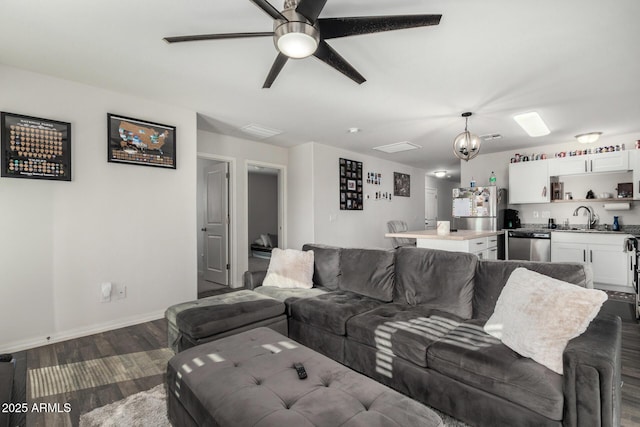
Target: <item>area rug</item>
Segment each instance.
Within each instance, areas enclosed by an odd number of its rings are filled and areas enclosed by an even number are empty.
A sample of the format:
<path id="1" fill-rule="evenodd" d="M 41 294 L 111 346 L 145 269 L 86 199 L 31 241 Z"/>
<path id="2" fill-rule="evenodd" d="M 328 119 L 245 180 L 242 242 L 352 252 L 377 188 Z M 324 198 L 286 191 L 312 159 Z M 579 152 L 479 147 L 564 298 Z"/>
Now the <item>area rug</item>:
<path id="1" fill-rule="evenodd" d="M 166 415 L 166 395 L 163 383 L 149 390 L 132 395 L 124 399 L 96 409 L 80 416 L 80 427 L 119 427 L 123 426 L 136 427 L 146 427 L 150 426 L 159 427 L 171 427 Z"/>
<path id="2" fill-rule="evenodd" d="M 80 427 L 119 427 L 123 426 L 134 427 L 171 427 L 166 415 L 167 409 L 165 387 L 161 384 L 149 390 L 132 395 L 122 400 L 96 409 L 80 416 Z M 469 427 L 468 425 L 435 410 L 443 420 L 445 427 Z"/>
<path id="3" fill-rule="evenodd" d="M 631 293 L 620 292 L 616 291 L 611 291 L 607 290 L 605 291 L 607 294 L 609 299 L 611 300 L 630 303 L 632 304 L 635 303 L 635 294 Z"/>

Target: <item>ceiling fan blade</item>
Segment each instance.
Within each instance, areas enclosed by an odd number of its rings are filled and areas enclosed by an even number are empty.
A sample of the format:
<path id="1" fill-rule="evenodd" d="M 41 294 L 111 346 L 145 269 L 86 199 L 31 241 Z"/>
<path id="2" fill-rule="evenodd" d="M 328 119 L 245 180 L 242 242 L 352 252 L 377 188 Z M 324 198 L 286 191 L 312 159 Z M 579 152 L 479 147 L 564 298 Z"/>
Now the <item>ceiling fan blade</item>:
<path id="1" fill-rule="evenodd" d="M 270 15 L 273 19 L 282 20 L 288 23 L 288 19 L 281 14 L 275 7 L 265 0 L 249 0 L 265 12 Z"/>
<path id="2" fill-rule="evenodd" d="M 192 41 L 213 40 L 224 39 L 245 38 L 256 37 L 273 36 L 273 32 L 253 32 L 249 33 L 236 33 L 216 34 L 194 35 L 185 36 L 165 37 L 164 40 L 168 43 L 187 42 Z"/>
<path id="3" fill-rule="evenodd" d="M 263 88 L 270 88 L 276 78 L 279 74 L 283 67 L 289 59 L 285 54 L 279 53 L 275 60 L 267 77 L 263 85 Z"/>
<path id="4" fill-rule="evenodd" d="M 394 16 L 347 17 L 337 18 L 323 18 L 316 20 L 323 39 L 328 39 L 387 31 L 433 25 L 438 25 L 442 15 L 398 15 Z"/>
<path id="5" fill-rule="evenodd" d="M 367 80 L 331 47 L 323 40 L 321 40 L 317 49 L 313 55 L 324 62 L 359 84 L 361 84 Z"/>
<path id="6" fill-rule="evenodd" d="M 296 8 L 296 12 L 302 15 L 306 18 L 313 23 L 317 20 L 319 16 L 327 1 L 328 0 L 301 0 Z"/>

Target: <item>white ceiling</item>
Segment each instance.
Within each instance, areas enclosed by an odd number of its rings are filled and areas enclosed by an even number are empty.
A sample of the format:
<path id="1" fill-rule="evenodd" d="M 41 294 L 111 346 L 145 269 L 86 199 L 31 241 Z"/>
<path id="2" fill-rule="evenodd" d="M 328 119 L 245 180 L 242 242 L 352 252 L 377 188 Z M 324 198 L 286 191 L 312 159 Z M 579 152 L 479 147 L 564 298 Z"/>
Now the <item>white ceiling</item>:
<path id="1" fill-rule="evenodd" d="M 289 61 L 270 90 L 261 88 L 277 52 L 270 37 L 172 44 L 161 41 L 164 36 L 232 32 L 272 31 L 272 19 L 248 0 L 98 0 L 86 1 L 2 0 L 0 11 L 0 63 L 157 100 L 198 111 L 200 127 L 252 139 L 237 129 L 252 123 L 281 130 L 283 134 L 262 141 L 284 147 L 314 141 L 431 170 L 460 168 L 450 149 L 454 136 L 463 130 L 462 111 L 473 111 L 468 128 L 477 135 L 500 133 L 504 138 L 483 144 L 482 153 L 572 141 L 575 134 L 599 130 L 609 136 L 640 132 L 640 0 L 550 0 L 524 1 L 488 0 L 329 0 L 320 17 L 411 14 L 443 14 L 441 25 L 329 40 L 330 44 L 368 80 L 360 86 L 315 58 Z M 551 129 L 550 136 L 530 139 L 512 119 L 513 114 L 537 110 Z M 406 140 L 423 146 L 420 150 L 394 154 L 377 153 L 372 147 Z M 363 130 L 358 134 L 347 133 L 352 126 Z M 283 1 L 271 3 L 281 10 Z"/>

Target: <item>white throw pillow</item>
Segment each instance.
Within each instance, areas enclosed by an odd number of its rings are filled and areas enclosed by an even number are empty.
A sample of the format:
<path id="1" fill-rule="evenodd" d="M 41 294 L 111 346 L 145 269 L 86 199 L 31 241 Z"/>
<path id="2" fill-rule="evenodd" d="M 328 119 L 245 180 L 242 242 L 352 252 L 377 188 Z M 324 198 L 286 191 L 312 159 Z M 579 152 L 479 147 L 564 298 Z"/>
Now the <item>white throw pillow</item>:
<path id="1" fill-rule="evenodd" d="M 313 251 L 302 251 L 291 249 L 285 249 L 273 248 L 267 274 L 263 282 L 262 286 L 269 286 L 281 288 L 294 288 L 309 289 L 313 287 L 314 257 Z"/>
<path id="2" fill-rule="evenodd" d="M 268 248 L 273 247 L 273 244 L 269 235 L 267 234 L 261 234 L 261 236 L 260 237 L 263 243 L 263 247 L 264 246 Z"/>
<path id="3" fill-rule="evenodd" d="M 507 346 L 521 355 L 532 359 L 559 374 L 563 373 L 562 355 L 568 341 L 582 334 L 598 313 L 607 296 L 605 292 L 593 289 L 588 289 L 543 275 L 523 268 L 517 268 L 511 274 L 496 303 L 495 311 L 484 326 L 485 332 L 499 339 Z"/>

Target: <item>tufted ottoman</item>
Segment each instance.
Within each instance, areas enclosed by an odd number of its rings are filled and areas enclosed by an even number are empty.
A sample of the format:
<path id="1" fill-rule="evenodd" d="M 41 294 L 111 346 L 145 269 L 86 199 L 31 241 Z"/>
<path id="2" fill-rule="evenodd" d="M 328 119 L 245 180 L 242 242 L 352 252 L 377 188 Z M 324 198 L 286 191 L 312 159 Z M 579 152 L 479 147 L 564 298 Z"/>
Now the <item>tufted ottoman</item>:
<path id="1" fill-rule="evenodd" d="M 285 304 L 277 299 L 248 290 L 240 290 L 183 303 L 177 304 L 168 308 L 164 314 L 167 321 L 168 343 L 176 353 L 203 343 L 257 327 L 266 326 L 284 334 L 288 334 Z"/>
<path id="2" fill-rule="evenodd" d="M 444 425 L 438 415 L 423 405 L 267 328 L 257 328 L 195 347 L 178 354 L 169 361 L 167 375 L 169 420 L 176 426 L 279 426 L 325 426 L 329 427 L 376 426 L 409 426 L 434 427 Z M 303 380 L 299 379 L 293 365 L 296 361 L 303 363 L 309 377 Z"/>

